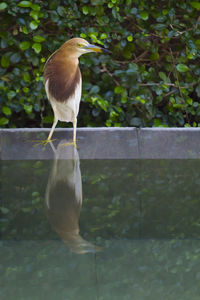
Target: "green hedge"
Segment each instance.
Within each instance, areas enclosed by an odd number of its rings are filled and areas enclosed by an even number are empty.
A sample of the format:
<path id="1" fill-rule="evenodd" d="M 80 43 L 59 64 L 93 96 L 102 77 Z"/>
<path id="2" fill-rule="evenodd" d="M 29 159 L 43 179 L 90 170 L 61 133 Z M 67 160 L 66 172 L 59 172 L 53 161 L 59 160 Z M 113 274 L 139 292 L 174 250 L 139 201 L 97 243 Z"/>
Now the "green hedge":
<path id="1" fill-rule="evenodd" d="M 85 0 L 23 1 L 7 0 L 0 3 L 0 14 L 1 22 L 0 33 L 1 39 L 0 48 L 1 52 L 0 71 L 1 82 L 0 87 L 0 127 L 29 127 L 50 126 L 53 118 L 52 111 L 46 97 L 43 82 L 43 70 L 44 64 L 49 55 L 67 40 L 71 38 L 80 36 L 91 42 L 99 44 L 113 51 L 112 55 L 104 55 L 90 54 L 82 56 L 80 60 L 83 77 L 83 93 L 78 125 L 82 126 L 200 126 L 200 20 L 199 16 L 200 8 L 200 1 L 130 0 Z M 69 126 L 60 122 L 59 126 Z"/>

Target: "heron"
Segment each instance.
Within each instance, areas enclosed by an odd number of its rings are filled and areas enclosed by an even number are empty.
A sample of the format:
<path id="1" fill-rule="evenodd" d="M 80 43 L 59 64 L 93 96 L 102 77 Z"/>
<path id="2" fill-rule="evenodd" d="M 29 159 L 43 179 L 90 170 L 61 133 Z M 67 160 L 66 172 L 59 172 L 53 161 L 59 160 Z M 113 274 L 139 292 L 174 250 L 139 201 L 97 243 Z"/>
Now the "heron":
<path id="1" fill-rule="evenodd" d="M 50 141 L 58 121 L 71 122 L 73 123 L 73 140 L 72 144 L 76 147 L 76 139 L 77 117 L 78 116 L 82 90 L 82 78 L 81 73 L 79 67 L 79 57 L 83 54 L 94 52 L 102 53 L 103 52 L 109 53 L 110 51 L 101 47 L 91 44 L 84 39 L 80 38 L 72 38 L 66 42 L 48 58 L 44 68 L 44 81 L 46 93 L 49 101 L 52 107 L 54 114 L 54 121 L 48 137 L 44 143 L 45 145 Z"/>

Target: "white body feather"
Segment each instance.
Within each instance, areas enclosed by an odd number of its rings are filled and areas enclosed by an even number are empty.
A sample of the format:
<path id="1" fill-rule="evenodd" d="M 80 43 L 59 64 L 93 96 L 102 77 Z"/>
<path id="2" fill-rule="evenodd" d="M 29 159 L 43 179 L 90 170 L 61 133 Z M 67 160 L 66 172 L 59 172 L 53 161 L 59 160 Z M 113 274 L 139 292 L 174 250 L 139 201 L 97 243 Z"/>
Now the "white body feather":
<path id="1" fill-rule="evenodd" d="M 49 92 L 49 79 L 46 81 L 45 88 L 47 95 L 53 109 L 55 118 L 58 120 L 66 122 L 73 122 L 75 118 L 77 118 L 78 113 L 80 104 L 82 87 L 82 80 L 80 76 L 80 82 L 76 86 L 74 94 L 65 101 L 63 102 L 59 102 L 56 100 L 54 98 Z"/>

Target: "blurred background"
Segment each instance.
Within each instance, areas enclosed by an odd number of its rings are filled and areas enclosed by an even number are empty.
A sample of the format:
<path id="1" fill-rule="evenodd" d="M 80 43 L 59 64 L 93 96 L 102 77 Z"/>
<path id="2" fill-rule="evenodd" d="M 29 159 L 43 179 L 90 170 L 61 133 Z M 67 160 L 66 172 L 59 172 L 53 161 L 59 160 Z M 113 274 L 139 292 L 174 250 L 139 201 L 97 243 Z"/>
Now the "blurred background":
<path id="1" fill-rule="evenodd" d="M 99 126 L 173 127 L 200 127 L 200 16 L 200 1 L 133 0 L 100 0 L 28 1 L 7 0 L 0 3 L 0 49 L 1 53 L 0 68 L 0 126 L 4 128 L 33 127 L 51 127 L 53 119 L 53 114 L 45 93 L 43 82 L 43 70 L 45 62 L 51 54 L 67 40 L 73 37 L 81 37 L 91 42 L 105 47 L 112 51 L 111 55 L 99 55 L 89 54 L 80 58 L 80 65 L 83 76 L 83 92 L 78 123 L 78 127 Z M 60 122 L 58 126 L 67 127 L 72 125 Z"/>

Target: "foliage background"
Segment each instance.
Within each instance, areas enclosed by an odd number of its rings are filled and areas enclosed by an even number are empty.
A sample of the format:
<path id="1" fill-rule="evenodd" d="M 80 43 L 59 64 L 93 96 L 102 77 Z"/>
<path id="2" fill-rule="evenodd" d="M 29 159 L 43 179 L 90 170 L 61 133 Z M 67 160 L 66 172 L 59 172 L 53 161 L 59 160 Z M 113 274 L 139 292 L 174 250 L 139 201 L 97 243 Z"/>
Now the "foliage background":
<path id="1" fill-rule="evenodd" d="M 200 126 L 200 59 L 200 20 L 199 15 L 200 5 L 198 1 L 151 0 L 147 1 L 137 0 L 103 0 L 25 1 L 6 0 L 0 3 L 1 37 L 0 48 L 1 53 L 0 70 L 1 81 L 0 86 L 0 127 L 50 127 L 53 118 L 51 109 L 46 97 L 43 84 L 43 69 L 46 59 L 69 38 L 81 36 L 91 42 L 99 44 L 113 51 L 112 56 L 91 54 L 83 56 L 80 61 L 84 82 L 82 100 L 78 124 L 80 126 Z M 60 126 L 69 126 L 64 123 L 59 123 Z"/>

